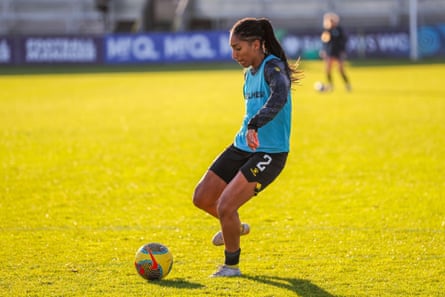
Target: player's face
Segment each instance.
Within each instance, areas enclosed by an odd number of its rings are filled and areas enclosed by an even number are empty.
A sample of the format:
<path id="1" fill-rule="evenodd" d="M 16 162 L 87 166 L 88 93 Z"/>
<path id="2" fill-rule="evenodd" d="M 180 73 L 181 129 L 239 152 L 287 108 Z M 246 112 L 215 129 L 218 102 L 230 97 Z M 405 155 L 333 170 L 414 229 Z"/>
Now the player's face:
<path id="1" fill-rule="evenodd" d="M 230 45 L 232 49 L 232 58 L 240 64 L 241 66 L 246 67 L 252 66 L 256 68 L 260 65 L 264 57 L 261 47 L 260 41 L 258 40 L 251 41 L 247 41 L 239 39 L 237 35 L 231 35 L 230 40 Z"/>
<path id="2" fill-rule="evenodd" d="M 324 28 L 329 30 L 330 29 L 334 27 L 335 27 L 336 24 L 332 19 L 328 18 L 324 20 L 323 23 Z"/>

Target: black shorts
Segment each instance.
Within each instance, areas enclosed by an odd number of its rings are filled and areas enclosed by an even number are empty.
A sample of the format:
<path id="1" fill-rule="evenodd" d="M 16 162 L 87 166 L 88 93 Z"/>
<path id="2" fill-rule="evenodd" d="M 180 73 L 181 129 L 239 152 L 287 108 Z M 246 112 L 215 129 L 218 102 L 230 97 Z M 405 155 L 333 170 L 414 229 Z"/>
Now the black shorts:
<path id="1" fill-rule="evenodd" d="M 231 181 L 240 170 L 249 182 L 258 182 L 254 193 L 256 194 L 266 188 L 281 172 L 286 162 L 288 154 L 287 152 L 282 153 L 246 152 L 236 148 L 232 143 L 223 153 L 219 155 L 210 167 L 210 169 L 227 183 Z"/>

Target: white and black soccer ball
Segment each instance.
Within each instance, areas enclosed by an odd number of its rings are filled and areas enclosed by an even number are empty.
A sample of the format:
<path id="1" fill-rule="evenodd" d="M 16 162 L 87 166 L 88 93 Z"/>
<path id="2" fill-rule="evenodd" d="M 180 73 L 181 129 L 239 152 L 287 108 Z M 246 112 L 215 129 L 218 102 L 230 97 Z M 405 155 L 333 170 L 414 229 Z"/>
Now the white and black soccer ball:
<path id="1" fill-rule="evenodd" d="M 322 82 L 318 81 L 314 83 L 314 89 L 319 92 L 322 92 L 326 90 L 326 85 Z"/>

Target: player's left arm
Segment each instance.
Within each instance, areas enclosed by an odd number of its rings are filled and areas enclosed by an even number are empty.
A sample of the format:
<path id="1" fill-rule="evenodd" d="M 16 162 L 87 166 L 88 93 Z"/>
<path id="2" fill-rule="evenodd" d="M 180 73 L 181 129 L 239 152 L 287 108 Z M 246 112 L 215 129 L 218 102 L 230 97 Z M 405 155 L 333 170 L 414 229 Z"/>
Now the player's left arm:
<path id="1" fill-rule="evenodd" d="M 346 33 L 344 31 L 342 27 L 338 27 L 339 33 L 339 44 L 342 54 L 345 55 L 346 53 L 346 47 L 348 39 L 348 37 Z"/>
<path id="2" fill-rule="evenodd" d="M 286 104 L 290 90 L 290 81 L 285 69 L 284 62 L 274 59 L 266 63 L 264 71 L 265 78 L 270 88 L 271 93 L 268 99 L 264 105 L 255 116 L 252 117 L 248 124 L 248 129 L 257 130 L 269 122 L 279 113 Z"/>

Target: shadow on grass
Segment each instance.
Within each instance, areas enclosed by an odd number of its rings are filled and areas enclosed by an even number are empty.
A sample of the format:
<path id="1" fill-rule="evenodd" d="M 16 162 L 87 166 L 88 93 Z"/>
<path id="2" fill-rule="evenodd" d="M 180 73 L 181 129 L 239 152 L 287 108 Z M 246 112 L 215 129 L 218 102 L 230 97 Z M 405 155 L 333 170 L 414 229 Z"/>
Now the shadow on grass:
<path id="1" fill-rule="evenodd" d="M 289 278 L 277 277 L 260 275 L 258 276 L 242 275 L 241 278 L 245 278 L 254 281 L 277 287 L 277 288 L 286 289 L 294 293 L 298 296 L 303 297 L 341 297 L 338 295 L 334 295 L 326 291 L 308 280 L 303 279 Z"/>
<path id="2" fill-rule="evenodd" d="M 176 279 L 165 279 L 157 281 L 147 281 L 151 284 L 160 285 L 158 286 L 167 287 L 181 289 L 197 289 L 202 288 L 205 286 L 203 285 L 198 283 L 194 283 L 184 279 L 178 278 Z"/>

